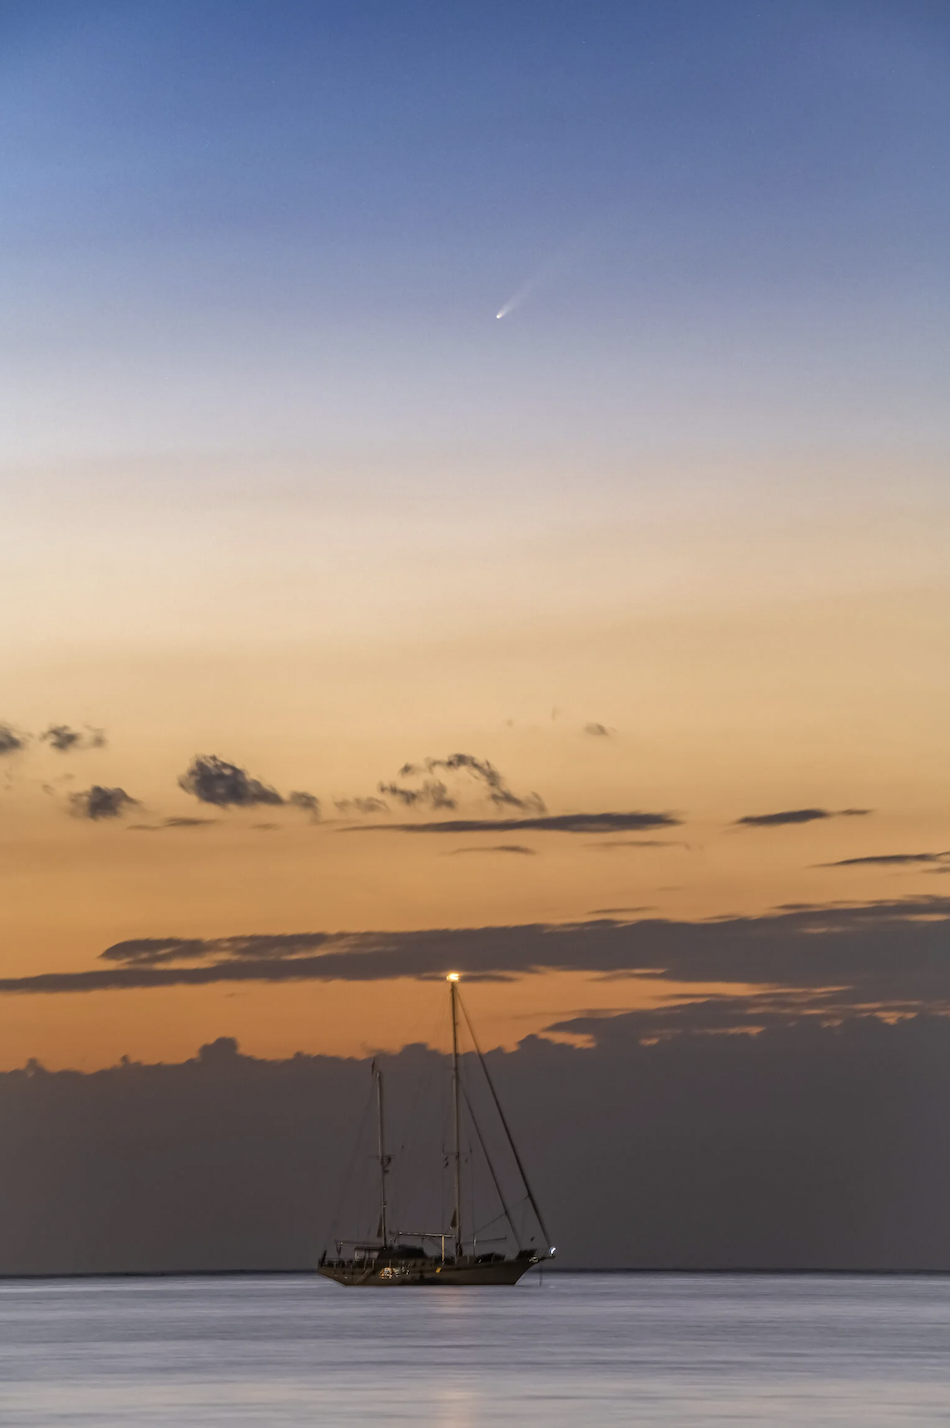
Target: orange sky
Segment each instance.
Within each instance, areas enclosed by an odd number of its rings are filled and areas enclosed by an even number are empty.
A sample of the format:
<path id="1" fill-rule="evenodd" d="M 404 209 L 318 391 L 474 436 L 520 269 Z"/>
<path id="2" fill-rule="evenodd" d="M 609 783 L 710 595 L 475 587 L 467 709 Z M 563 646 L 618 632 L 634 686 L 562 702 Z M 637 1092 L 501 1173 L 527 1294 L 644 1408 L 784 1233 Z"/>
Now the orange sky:
<path id="1" fill-rule="evenodd" d="M 629 492 L 613 502 L 622 519 L 590 520 L 580 536 L 570 502 L 554 503 L 541 533 L 512 508 L 503 548 L 444 523 L 434 557 L 432 521 L 406 522 L 397 553 L 335 547 L 328 534 L 346 501 L 307 497 L 264 519 L 239 480 L 196 514 L 184 492 L 117 503 L 107 536 L 120 555 L 65 537 L 52 558 L 36 505 L 26 498 L 6 598 L 30 583 L 35 595 L 0 635 L 5 673 L 3 719 L 34 738 L 4 760 L 0 826 L 4 976 L 92 967 L 103 948 L 124 938 L 558 922 L 629 907 L 680 919 L 759 911 L 784 903 L 932 891 L 939 883 L 928 869 L 816 868 L 844 857 L 947 848 L 947 568 L 938 558 L 946 528 L 944 504 L 932 491 L 898 521 L 885 485 L 801 519 L 784 497 L 684 507 L 690 469 L 655 493 L 650 517 L 638 521 Z M 102 1065 L 120 1056 L 179 1058 L 213 1035 L 236 1034 L 248 1051 L 277 1056 L 299 1049 L 350 1053 L 418 1038 L 404 986 L 333 984 L 0 999 L 4 1064 Z M 371 795 L 406 763 L 463 750 L 493 762 L 518 796 L 536 789 L 550 812 L 670 811 L 682 826 L 637 835 L 345 833 L 333 799 Z M 576 1008 L 642 1005 L 657 989 L 559 974 L 473 992 L 488 1039 L 508 1043 Z M 302 787 L 322 799 L 322 823 L 289 806 L 231 810 L 205 806 L 176 786 L 194 754 L 219 754 L 284 792 Z M 68 816 L 68 793 L 97 784 L 123 788 L 140 803 L 123 818 L 93 822 Z M 212 520 L 220 533 L 205 560 L 179 557 L 163 583 L 137 576 L 168 561 L 177 523 Z M 869 816 L 766 829 L 729 827 L 740 816 L 807 807 L 874 809 Z M 60 754 L 34 737 L 53 721 L 106 727 L 107 747 Z M 459 817 L 498 816 L 474 779 L 449 777 Z M 169 817 L 208 817 L 208 825 L 141 831 Z M 464 851 L 516 842 L 527 854 Z M 97 517 L 109 510 L 93 481 Z M 371 544 L 376 515 L 360 531 Z"/>

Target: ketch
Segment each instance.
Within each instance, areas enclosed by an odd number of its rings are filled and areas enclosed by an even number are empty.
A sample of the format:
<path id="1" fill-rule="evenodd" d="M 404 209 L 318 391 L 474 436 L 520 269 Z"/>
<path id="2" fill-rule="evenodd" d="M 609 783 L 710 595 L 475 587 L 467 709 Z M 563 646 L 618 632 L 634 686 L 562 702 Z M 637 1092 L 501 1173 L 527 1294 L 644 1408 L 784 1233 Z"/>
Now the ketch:
<path id="1" fill-rule="evenodd" d="M 388 1153 L 383 1073 L 373 1062 L 378 1176 L 378 1222 L 375 1236 L 362 1240 L 335 1239 L 319 1260 L 319 1272 L 343 1286 L 356 1287 L 514 1285 L 527 1271 L 555 1254 L 493 1081 L 460 996 L 458 972 L 447 975 L 450 999 L 452 1043 L 450 1107 L 450 1144 L 443 1152 L 443 1169 L 449 1169 L 452 1213 L 449 1224 L 422 1231 L 396 1228 L 392 1223 L 389 1178 L 394 1156 Z M 482 1120 L 476 1118 L 474 1099 L 463 1075 L 460 1051 L 460 1011 L 471 1036 L 475 1060 L 497 1122 L 496 1130 L 506 1147 L 514 1193 L 503 1187 L 502 1171 L 491 1154 Z M 486 1172 L 484 1179 L 495 1201 L 495 1213 L 477 1222 L 473 1176 L 463 1175 L 477 1149 Z M 486 1244 L 504 1245 L 503 1250 L 486 1248 Z"/>

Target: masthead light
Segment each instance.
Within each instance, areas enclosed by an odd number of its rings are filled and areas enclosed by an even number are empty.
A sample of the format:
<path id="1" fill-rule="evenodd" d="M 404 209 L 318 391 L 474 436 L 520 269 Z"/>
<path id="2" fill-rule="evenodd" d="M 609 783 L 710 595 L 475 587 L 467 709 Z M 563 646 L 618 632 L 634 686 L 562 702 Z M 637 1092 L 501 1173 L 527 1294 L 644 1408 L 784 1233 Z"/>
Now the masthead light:
<path id="1" fill-rule="evenodd" d="M 460 979 L 460 974 L 456 972 L 452 972 L 447 975 L 446 980 L 450 982 L 458 982 Z"/>

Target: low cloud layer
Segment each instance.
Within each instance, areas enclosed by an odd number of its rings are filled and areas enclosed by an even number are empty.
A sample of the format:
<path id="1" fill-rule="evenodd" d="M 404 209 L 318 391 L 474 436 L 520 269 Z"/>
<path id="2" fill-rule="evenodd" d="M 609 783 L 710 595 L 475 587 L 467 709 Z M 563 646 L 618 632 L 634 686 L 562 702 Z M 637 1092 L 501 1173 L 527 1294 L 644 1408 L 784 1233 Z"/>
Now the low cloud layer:
<path id="1" fill-rule="evenodd" d="M 805 808 L 758 815 L 747 815 L 736 820 L 734 826 L 755 827 L 771 827 L 802 824 L 839 817 L 858 817 L 870 815 L 871 809 L 852 808 L 836 811 L 831 811 L 820 808 Z"/>
<path id="2" fill-rule="evenodd" d="M 386 824 L 374 823 L 338 830 L 344 833 L 375 831 L 418 833 L 454 833 L 539 831 L 584 834 L 594 834 L 678 826 L 682 820 L 665 813 L 631 812 L 624 813 L 608 812 L 540 816 L 511 819 L 457 819 L 434 822 Z"/>
<path id="3" fill-rule="evenodd" d="M 693 1008 L 693 1025 L 705 1019 L 709 1031 L 646 1040 L 635 1018 L 590 1019 L 594 1046 L 586 1049 L 529 1036 L 514 1052 L 488 1052 L 488 1063 L 563 1266 L 655 1269 L 950 1270 L 950 1156 L 945 1089 L 950 1077 L 950 1020 L 915 1016 L 889 1025 L 867 1016 L 826 1028 L 807 1018 L 754 1035 L 717 1035 L 718 1015 Z M 223 1036 L 181 1064 L 144 1065 L 133 1060 L 97 1072 L 16 1070 L 0 1075 L 5 1170 L 0 1183 L 0 1268 L 5 1274 L 311 1269 L 344 1201 L 361 1234 L 375 1226 L 370 1160 L 348 1176 L 371 1077 L 370 1060 L 298 1054 L 282 1061 L 255 1060 Z M 384 1059 L 393 1145 L 419 1144 L 420 1086 L 446 1086 L 447 1059 L 416 1045 Z M 389 1182 L 392 1215 L 402 1225 L 418 1223 L 420 1180 L 441 1190 L 444 1160 L 395 1157 Z M 919 1284 L 920 1297 L 943 1292 Z"/>
<path id="4" fill-rule="evenodd" d="M 119 787 L 112 788 L 95 785 L 86 790 L 68 794 L 69 810 L 74 817 L 94 821 L 113 819 L 121 817 L 131 808 L 138 806 L 138 801 Z"/>

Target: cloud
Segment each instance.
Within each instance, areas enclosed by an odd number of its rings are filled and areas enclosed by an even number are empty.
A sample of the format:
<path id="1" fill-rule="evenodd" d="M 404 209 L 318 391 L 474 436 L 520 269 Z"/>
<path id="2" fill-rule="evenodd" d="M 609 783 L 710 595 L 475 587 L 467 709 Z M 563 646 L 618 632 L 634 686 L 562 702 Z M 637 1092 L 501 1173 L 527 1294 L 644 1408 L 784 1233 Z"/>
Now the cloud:
<path id="1" fill-rule="evenodd" d="M 460 819 L 421 823 L 370 824 L 337 830 L 344 833 L 374 831 L 418 833 L 451 833 L 541 831 L 594 834 L 661 827 L 679 826 L 680 820 L 667 813 L 630 812 L 626 813 L 606 812 L 608 813 L 551 815 L 511 819 Z"/>
<path id="2" fill-rule="evenodd" d="M 526 846 L 517 844 L 497 844 L 480 847 L 470 847 L 453 849 L 445 856 L 455 856 L 471 854 L 482 854 L 495 853 L 533 856 L 537 855 L 536 850 Z"/>
<path id="3" fill-rule="evenodd" d="M 8 724 L 0 722 L 0 757 L 14 754 L 23 750 L 28 740 L 28 736 L 21 734 Z"/>
<path id="4" fill-rule="evenodd" d="M 129 825 L 128 831 L 165 831 L 184 828 L 205 827 L 215 825 L 220 820 L 192 817 L 169 817 L 157 824 L 141 824 Z"/>
<path id="5" fill-rule="evenodd" d="M 927 853 L 875 855 L 850 858 L 827 863 L 821 863 L 812 866 L 823 868 L 844 867 L 862 865 L 897 865 L 941 863 L 950 858 L 950 850 L 942 852 Z"/>
<path id="6" fill-rule="evenodd" d="M 388 812 L 388 805 L 380 799 L 375 797 L 335 799 L 334 806 L 339 812 L 345 815 L 357 813 L 363 815 L 384 812 Z"/>
<path id="7" fill-rule="evenodd" d="M 627 839 L 616 839 L 584 845 L 593 850 L 608 852 L 618 848 L 636 847 L 641 848 L 646 847 L 653 848 L 658 847 L 687 846 L 680 842 L 667 840 Z"/>
<path id="8" fill-rule="evenodd" d="M 593 1268 L 708 1269 L 848 1269 L 855 1272 L 950 1268 L 950 1149 L 943 1092 L 950 1078 L 950 1021 L 915 1017 L 890 1025 L 864 1017 L 827 1029 L 806 1020 L 756 1035 L 681 1034 L 644 1045 L 636 1026 L 605 1018 L 593 1029 L 603 1040 L 587 1050 L 530 1036 L 515 1051 L 490 1051 L 486 1058 L 564 1266 Z M 15 1070 L 2 1075 L 5 1172 L 0 1183 L 0 1216 L 15 1229 L 3 1250 L 8 1274 L 38 1275 L 310 1268 L 314 1234 L 370 1235 L 377 1220 L 361 1221 L 361 1196 L 343 1200 L 351 1144 L 357 1157 L 371 1146 L 354 1144 L 370 1083 L 370 1059 L 298 1054 L 281 1061 L 256 1060 L 223 1036 L 185 1060 L 150 1065 L 132 1060 L 96 1072 Z M 419 1088 L 446 1085 L 447 1059 L 426 1048 L 408 1047 L 384 1060 L 395 1144 L 404 1144 L 399 1108 L 407 1107 L 420 1159 L 439 1169 L 444 1114 Z M 394 1161 L 391 1189 L 406 1224 L 423 1224 L 428 1201 L 405 1156 Z M 670 1337 L 662 1317 L 643 1353 Z M 360 1160 L 359 1182 L 371 1190 L 371 1161 Z M 90 1295 L 77 1280 L 69 1295 L 87 1304 Z M 792 1291 L 784 1281 L 769 1302 L 776 1305 Z M 752 1297 L 772 1294 L 768 1282 L 756 1282 Z M 507 1191 L 506 1160 L 495 1157 Z"/>
<path id="9" fill-rule="evenodd" d="M 831 1021 L 869 1015 L 950 1014 L 950 959 L 946 954 L 950 915 L 950 897 L 933 896 L 858 904 L 832 904 L 779 909 L 762 916 L 679 922 L 659 917 L 549 924 L 391 932 L 260 934 L 213 939 L 149 938 L 118 943 L 102 952 L 99 967 L 87 971 L 44 973 L 0 980 L 0 993 L 47 994 L 219 983 L 304 981 L 379 981 L 397 978 L 438 979 L 448 966 L 474 977 L 516 976 L 549 971 L 571 971 L 616 980 L 649 976 L 661 982 L 732 985 L 744 1016 L 729 1023 L 734 1030 L 749 1024 L 745 1011 L 760 1016 L 770 1007 L 785 1017 L 812 1015 Z"/>
<path id="10" fill-rule="evenodd" d="M 836 811 L 831 811 L 819 808 L 806 808 L 759 815 L 747 815 L 736 820 L 733 826 L 768 827 L 801 824 L 838 817 L 868 816 L 873 810 L 867 809 L 852 808 Z"/>
<path id="11" fill-rule="evenodd" d="M 420 777 L 423 773 L 444 772 L 465 772 L 482 785 L 489 799 L 498 807 L 506 806 L 537 813 L 545 813 L 545 804 L 538 793 L 532 792 L 523 797 L 515 794 L 502 774 L 490 762 L 466 753 L 455 753 L 443 758 L 427 758 L 421 766 L 406 762 L 399 771 L 399 778 Z"/>
<path id="12" fill-rule="evenodd" d="M 290 805 L 297 807 L 309 813 L 312 822 L 319 822 L 321 818 L 321 804 L 319 799 L 311 793 L 304 791 L 292 791 L 289 795 L 287 801 Z"/>
<path id="13" fill-rule="evenodd" d="M 910 1017 L 892 1025 L 860 1017 L 827 1029 L 806 1018 L 755 1035 L 681 1034 L 644 1045 L 641 1027 L 607 1017 L 591 1029 L 602 1040 L 588 1049 L 530 1036 L 514 1051 L 489 1051 L 486 1058 L 563 1266 L 661 1269 L 946 1270 L 950 1267 L 950 1138 L 946 1133 L 945 1087 L 950 1079 L 950 1024 L 944 1018 Z M 350 1156 L 372 1148 L 355 1142 L 370 1083 L 370 1059 L 299 1054 L 280 1061 L 256 1060 L 224 1036 L 183 1061 L 144 1065 L 134 1060 L 91 1072 L 16 1069 L 1 1076 L 6 1171 L 0 1182 L 1 1222 L 17 1228 L 5 1243 L 4 1268 L 8 1274 L 46 1275 L 312 1268 L 314 1243 L 345 1213 L 338 1234 L 359 1238 L 375 1221 L 361 1222 L 362 1197 L 344 1194 Z M 408 1106 L 418 1155 L 394 1161 L 391 1187 L 405 1224 L 426 1224 L 420 1181 L 440 1184 L 443 1115 L 417 1116 L 420 1085 L 445 1085 L 447 1058 L 416 1045 L 384 1059 L 395 1144 L 403 1143 L 400 1109 Z M 76 1281 L 69 1294 L 79 1308 L 102 1296 Z M 357 1178 L 371 1196 L 372 1161 L 364 1159 Z M 916 1298 L 943 1296 L 944 1284 L 914 1287 Z M 769 1302 L 777 1305 L 794 1290 L 784 1281 Z M 663 1344 L 669 1328 L 661 1318 L 651 1342 Z M 751 1297 L 771 1295 L 768 1282 L 756 1283 Z M 715 1011 L 678 1012 L 696 1023 Z"/>
<path id="14" fill-rule="evenodd" d="M 583 727 L 583 732 L 587 735 L 594 737 L 607 738 L 612 737 L 614 731 L 601 723 L 593 722 L 588 722 Z"/>
<path id="15" fill-rule="evenodd" d="M 111 788 L 94 785 L 87 790 L 70 793 L 68 797 L 71 814 L 76 817 L 95 821 L 120 817 L 130 808 L 138 805 L 138 801 L 130 796 L 121 788 Z"/>
<path id="16" fill-rule="evenodd" d="M 105 747 L 107 741 L 104 729 L 86 726 L 85 731 L 76 730 L 65 724 L 49 726 L 40 736 L 41 740 L 50 744 L 53 749 L 59 752 L 67 752 L 94 749 Z"/>
<path id="17" fill-rule="evenodd" d="M 618 907 L 594 909 L 590 911 L 589 916 L 617 916 L 635 913 L 640 913 L 653 910 L 651 905 L 639 905 L 630 907 Z"/>
<path id="18" fill-rule="evenodd" d="M 252 777 L 245 770 L 214 755 L 195 757 L 188 769 L 178 780 L 179 787 L 202 802 L 220 807 L 248 807 L 260 805 L 279 805 L 285 802 L 277 790 Z"/>
<path id="19" fill-rule="evenodd" d="M 377 792 L 395 799 L 407 807 L 428 807 L 434 810 L 442 808 L 453 809 L 457 806 L 456 800 L 451 797 L 445 784 L 440 780 L 428 779 L 417 790 L 395 784 L 380 782 Z"/>
<path id="20" fill-rule="evenodd" d="M 188 961 L 219 957 L 237 961 L 246 960 L 255 961 L 296 957 L 318 951 L 336 939 L 333 934 L 321 933 L 259 935 L 258 934 L 212 939 L 170 937 L 129 939 L 113 945 L 100 954 L 102 960 L 136 966 L 150 966 L 170 962 Z"/>

